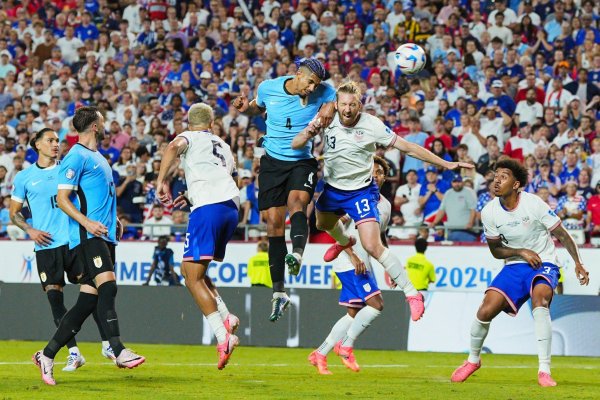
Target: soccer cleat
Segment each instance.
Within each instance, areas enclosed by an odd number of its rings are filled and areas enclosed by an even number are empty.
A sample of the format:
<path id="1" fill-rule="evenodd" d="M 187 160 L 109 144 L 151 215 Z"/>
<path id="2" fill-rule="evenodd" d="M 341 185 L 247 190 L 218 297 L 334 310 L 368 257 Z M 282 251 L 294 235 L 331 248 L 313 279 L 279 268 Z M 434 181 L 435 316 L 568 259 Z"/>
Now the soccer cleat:
<path id="1" fill-rule="evenodd" d="M 360 368 L 356 361 L 355 357 L 353 353 L 353 348 L 349 346 L 345 347 L 341 345 L 341 341 L 338 341 L 334 347 L 334 351 L 341 359 L 345 366 L 353 371 L 358 372 L 360 371 Z"/>
<path id="2" fill-rule="evenodd" d="M 273 293 L 272 306 L 272 312 L 269 318 L 270 322 L 274 322 L 280 319 L 284 312 L 289 306 L 291 302 L 289 298 L 285 292 L 281 292 L 281 296 L 275 297 L 277 293 Z"/>
<path id="3" fill-rule="evenodd" d="M 217 345 L 217 352 L 219 359 L 217 367 L 220 371 L 226 366 L 236 346 L 239 345 L 239 339 L 237 336 L 227 333 L 226 340 L 222 343 Z"/>
<path id="4" fill-rule="evenodd" d="M 67 359 L 67 361 L 66 366 L 61 370 L 67 372 L 72 372 L 86 364 L 85 363 L 85 359 L 82 355 L 75 353 L 70 353 Z"/>
<path id="5" fill-rule="evenodd" d="M 107 346 L 109 347 L 102 347 L 102 351 L 101 352 L 102 356 L 112 361 L 116 364 L 116 357 L 113 350 L 111 346 Z"/>
<path id="6" fill-rule="evenodd" d="M 481 367 L 481 361 L 476 364 L 472 363 L 465 359 L 465 362 L 452 373 L 451 380 L 453 382 L 463 382 L 467 379 L 476 371 Z"/>
<path id="7" fill-rule="evenodd" d="M 229 313 L 226 318 L 223 322 L 226 329 L 228 333 L 233 334 L 237 331 L 238 327 L 239 327 L 240 321 L 238 317 L 230 313 Z"/>
<path id="8" fill-rule="evenodd" d="M 288 271 L 290 275 L 298 275 L 299 272 L 302 265 L 302 259 L 300 255 L 296 253 L 290 253 L 292 254 L 287 254 L 285 257 L 285 262 L 288 267 Z"/>
<path id="9" fill-rule="evenodd" d="M 309 355 L 308 360 L 313 366 L 317 367 L 319 374 L 326 375 L 331 375 L 332 373 L 329 369 L 328 371 L 327 362 L 327 358 L 326 356 L 321 354 L 316 350 Z"/>
<path id="10" fill-rule="evenodd" d="M 53 359 L 51 359 L 43 355 L 43 351 L 41 350 L 33 354 L 32 360 L 36 366 L 38 366 L 40 370 L 42 379 L 47 385 L 56 385 L 56 382 L 53 377 L 53 369 L 54 363 Z"/>
<path id="11" fill-rule="evenodd" d="M 411 313 L 411 317 L 413 321 L 417 321 L 423 316 L 424 312 L 424 299 L 422 294 L 418 293 L 417 295 L 413 296 L 406 296 L 406 301 L 409 305 Z"/>
<path id="12" fill-rule="evenodd" d="M 129 349 L 123 349 L 115 361 L 115 364 L 120 368 L 126 368 L 131 369 L 136 367 L 140 365 L 145 362 L 145 358 L 143 356 L 135 354 Z"/>
<path id="13" fill-rule="evenodd" d="M 550 374 L 543 372 L 539 371 L 541 372 L 538 372 L 538 384 L 543 387 L 552 387 L 557 386 L 557 385 L 556 381 L 552 378 Z"/>
<path id="14" fill-rule="evenodd" d="M 336 243 L 330 247 L 329 248 L 325 253 L 323 258 L 325 262 L 330 262 L 336 259 L 342 251 L 355 245 L 356 244 L 356 240 L 352 235 L 351 237 L 350 235 L 348 244 L 344 246 L 339 244 L 340 243 Z"/>

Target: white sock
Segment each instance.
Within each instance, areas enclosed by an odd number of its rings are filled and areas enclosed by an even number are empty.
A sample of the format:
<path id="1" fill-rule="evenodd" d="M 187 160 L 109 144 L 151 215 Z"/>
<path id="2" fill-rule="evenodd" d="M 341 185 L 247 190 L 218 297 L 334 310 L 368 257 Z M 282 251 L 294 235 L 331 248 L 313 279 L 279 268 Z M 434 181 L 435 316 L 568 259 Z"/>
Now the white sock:
<path id="1" fill-rule="evenodd" d="M 363 308 L 355 315 L 354 320 L 350 326 L 347 333 L 342 342 L 342 346 L 347 347 L 354 347 L 354 341 L 371 325 L 372 321 L 376 319 L 380 314 L 382 312 L 368 305 Z"/>
<path id="2" fill-rule="evenodd" d="M 471 331 L 471 348 L 470 353 L 468 357 L 468 362 L 475 364 L 480 363 L 480 356 L 481 350 L 483 346 L 484 341 L 489 331 L 490 326 L 491 322 L 483 322 L 475 318 L 472 324 Z"/>
<path id="3" fill-rule="evenodd" d="M 406 271 L 401 262 L 390 250 L 386 248 L 379 258 L 378 261 L 384 268 L 391 278 L 405 294 L 407 296 L 414 296 L 418 295 L 418 291 L 417 291 L 408 277 Z"/>
<path id="4" fill-rule="evenodd" d="M 535 334 L 537 342 L 539 365 L 539 372 L 544 372 L 550 374 L 551 352 L 552 335 L 551 320 L 549 309 L 544 307 L 537 307 L 532 311 L 535 327 Z"/>
<path id="5" fill-rule="evenodd" d="M 102 347 L 103 349 L 107 349 L 111 346 L 110 345 L 109 341 L 102 341 Z"/>
<path id="6" fill-rule="evenodd" d="M 333 348 L 337 342 L 343 339 L 352 323 L 353 319 L 350 315 L 346 314 L 338 320 L 334 325 L 331 330 L 328 336 L 318 349 L 318 352 L 323 355 L 327 355 Z"/>
<path id="7" fill-rule="evenodd" d="M 218 343 L 223 343 L 226 339 L 227 332 L 222 320 L 219 312 L 217 310 L 206 317 L 217 339 Z"/>
<path id="8" fill-rule="evenodd" d="M 228 308 L 223 300 L 220 296 L 216 296 L 215 298 L 216 300 L 218 311 L 223 321 L 226 319 L 229 314 Z"/>
<path id="9" fill-rule="evenodd" d="M 343 246 L 347 245 L 349 241 L 349 237 L 342 223 L 338 220 L 334 226 L 331 230 L 327 231 L 330 236 L 338 242 L 336 243 L 338 243 Z"/>
<path id="10" fill-rule="evenodd" d="M 72 347 L 68 349 L 70 354 L 73 354 L 80 355 L 80 351 L 77 346 L 73 346 L 75 347 Z"/>

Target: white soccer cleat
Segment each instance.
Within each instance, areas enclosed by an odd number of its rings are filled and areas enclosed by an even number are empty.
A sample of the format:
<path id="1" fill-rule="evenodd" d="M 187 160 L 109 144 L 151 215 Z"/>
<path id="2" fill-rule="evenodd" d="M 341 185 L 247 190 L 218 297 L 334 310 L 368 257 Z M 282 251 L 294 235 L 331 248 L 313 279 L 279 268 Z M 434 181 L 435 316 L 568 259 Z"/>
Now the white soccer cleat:
<path id="1" fill-rule="evenodd" d="M 116 359 L 115 364 L 120 368 L 126 368 L 131 369 L 136 367 L 140 365 L 145 362 L 145 358 L 143 356 L 135 354 L 129 349 L 123 349 L 119 355 Z"/>
<path id="2" fill-rule="evenodd" d="M 62 371 L 69 372 L 73 372 L 84 365 L 85 365 L 85 358 L 80 354 L 74 353 L 70 353 L 68 357 L 67 356 L 67 361 L 66 365 L 62 370 Z"/>
<path id="3" fill-rule="evenodd" d="M 41 375 L 42 380 L 48 385 L 56 385 L 56 381 L 54 380 L 53 373 L 54 360 L 47 357 L 43 355 L 43 350 L 40 350 L 33 355 L 32 360 L 36 366 L 40 369 Z"/>
<path id="4" fill-rule="evenodd" d="M 101 353 L 103 357 L 108 359 L 112 361 L 116 364 L 116 357 L 113 350 L 111 346 L 107 346 L 109 347 L 102 347 L 102 349 Z"/>

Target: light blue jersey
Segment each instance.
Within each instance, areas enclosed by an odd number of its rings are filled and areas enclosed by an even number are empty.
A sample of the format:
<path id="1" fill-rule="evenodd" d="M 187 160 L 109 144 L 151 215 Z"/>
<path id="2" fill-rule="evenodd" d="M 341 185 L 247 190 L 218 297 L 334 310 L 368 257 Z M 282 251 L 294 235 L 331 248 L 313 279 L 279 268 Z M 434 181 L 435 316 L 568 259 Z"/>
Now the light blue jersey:
<path id="1" fill-rule="evenodd" d="M 81 212 L 91 220 L 99 222 L 107 227 L 108 233 L 103 239 L 116 245 L 116 223 L 117 219 L 115 187 L 112 175 L 112 170 L 107 161 L 98 151 L 93 151 L 77 142 L 71 149 L 60 165 L 60 170 L 58 176 L 58 189 L 68 189 L 73 190 L 70 197 L 71 200 Z M 84 240 L 95 237 L 89 233 L 73 219 L 69 219 L 69 246 L 72 250 Z"/>
<path id="2" fill-rule="evenodd" d="M 312 139 L 303 149 L 294 150 L 291 146 L 293 138 L 306 127 L 317 114 L 323 104 L 335 101 L 336 97 L 336 90 L 328 84 L 321 83 L 314 92 L 309 95 L 307 105 L 302 104 L 300 95 L 293 95 L 286 91 L 284 85 L 286 81 L 293 78 L 293 76 L 284 76 L 278 78 L 264 81 L 259 85 L 256 98 L 256 104 L 266 110 L 267 115 L 266 122 L 267 130 L 263 146 L 270 156 L 280 160 L 293 161 L 311 158 Z"/>
<path id="3" fill-rule="evenodd" d="M 13 184 L 13 190 L 11 200 L 21 203 L 27 202 L 31 211 L 32 217 L 32 228 L 49 233 L 52 238 L 51 244 L 46 246 L 41 246 L 35 243 L 35 250 L 45 250 L 59 247 L 69 243 L 68 226 L 68 217 L 57 205 L 56 199 L 58 174 L 60 167 L 58 163 L 53 166 L 45 168 L 39 167 L 37 163 L 18 173 L 15 177 Z"/>

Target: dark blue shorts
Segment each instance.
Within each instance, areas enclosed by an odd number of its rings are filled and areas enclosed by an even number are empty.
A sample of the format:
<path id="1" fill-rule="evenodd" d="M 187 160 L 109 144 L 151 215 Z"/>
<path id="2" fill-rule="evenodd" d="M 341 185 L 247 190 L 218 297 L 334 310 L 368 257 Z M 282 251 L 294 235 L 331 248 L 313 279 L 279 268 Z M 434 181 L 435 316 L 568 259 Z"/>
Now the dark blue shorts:
<path id="1" fill-rule="evenodd" d="M 342 285 L 339 300 L 339 304 L 347 307 L 360 308 L 364 307 L 368 299 L 376 295 L 381 293 L 374 276 L 373 273 L 368 273 L 357 275 L 353 269 L 345 272 L 335 272 Z"/>
<path id="2" fill-rule="evenodd" d="M 225 255 L 226 245 L 233 235 L 236 229 L 238 222 L 238 210 L 236 204 L 231 200 L 224 202 L 202 206 L 194 210 L 190 215 L 188 227 L 185 239 L 183 261 L 190 261 L 211 260 L 222 261 Z"/>
<path id="3" fill-rule="evenodd" d="M 533 288 L 538 284 L 545 284 L 549 286 L 554 290 L 557 286 L 560 275 L 559 267 L 553 264 L 545 262 L 540 269 L 535 269 L 526 263 L 517 263 L 504 266 L 500 272 L 494 279 L 486 291 L 493 290 L 503 295 L 510 305 L 503 311 L 512 316 L 515 316 L 522 305 L 529 300 L 533 292 Z"/>
<path id="4" fill-rule="evenodd" d="M 380 196 L 378 188 L 374 181 L 369 186 L 356 190 L 348 191 L 337 189 L 327 184 L 325 186 L 315 205 L 317 210 L 323 212 L 329 212 L 341 215 L 347 214 L 352 218 L 356 225 L 364 222 L 371 221 L 379 222 L 380 218 L 377 206 Z"/>

